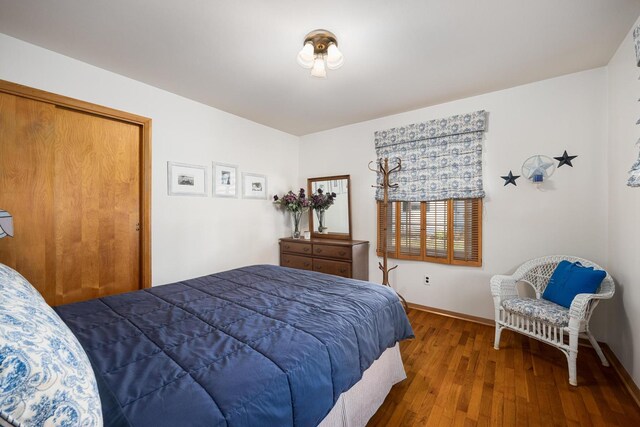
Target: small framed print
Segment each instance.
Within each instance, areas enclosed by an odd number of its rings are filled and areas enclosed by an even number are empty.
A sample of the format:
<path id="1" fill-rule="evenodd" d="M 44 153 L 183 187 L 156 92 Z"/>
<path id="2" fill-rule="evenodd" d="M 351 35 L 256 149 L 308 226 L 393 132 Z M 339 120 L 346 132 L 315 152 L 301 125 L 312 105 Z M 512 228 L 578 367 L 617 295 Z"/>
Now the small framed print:
<path id="1" fill-rule="evenodd" d="M 237 173 L 238 167 L 234 165 L 225 164 L 213 162 L 213 181 L 212 192 L 214 197 L 238 197 L 238 184 Z"/>
<path id="2" fill-rule="evenodd" d="M 267 199 L 267 178 L 265 175 L 261 175 L 252 173 L 243 173 L 242 176 L 243 198 L 254 199 Z"/>
<path id="3" fill-rule="evenodd" d="M 198 165 L 192 165 L 173 162 L 167 162 L 168 168 L 168 194 L 172 196 L 177 195 L 203 196 L 207 196 L 207 167 Z"/>

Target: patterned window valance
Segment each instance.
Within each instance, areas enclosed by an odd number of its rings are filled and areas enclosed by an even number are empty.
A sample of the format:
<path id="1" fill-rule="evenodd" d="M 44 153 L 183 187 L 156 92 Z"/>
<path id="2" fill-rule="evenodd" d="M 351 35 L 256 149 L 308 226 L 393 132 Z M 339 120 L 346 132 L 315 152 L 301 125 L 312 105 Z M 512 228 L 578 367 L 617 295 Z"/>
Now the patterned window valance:
<path id="1" fill-rule="evenodd" d="M 636 58 L 637 62 L 637 66 L 640 67 L 640 25 L 634 29 L 633 33 L 635 49 Z"/>
<path id="2" fill-rule="evenodd" d="M 632 166 L 629 172 L 630 175 L 628 179 L 627 185 L 631 187 L 640 187 L 640 151 L 639 151 L 637 160 L 635 162 Z M 637 64 L 640 68 L 640 26 L 637 26 L 633 32 L 635 51 L 636 56 Z M 640 119 L 635 123 L 640 125 Z M 640 139 L 636 144 L 640 145 Z"/>
<path id="3" fill-rule="evenodd" d="M 375 132 L 375 145 L 377 158 L 402 159 L 402 169 L 393 175 L 393 181 L 398 184 L 398 188 L 389 190 L 389 201 L 426 201 L 484 197 L 482 174 L 482 141 L 486 124 L 486 111 L 477 111 L 472 113 L 454 116 Z M 383 200 L 382 188 L 376 191 L 376 200 Z"/>

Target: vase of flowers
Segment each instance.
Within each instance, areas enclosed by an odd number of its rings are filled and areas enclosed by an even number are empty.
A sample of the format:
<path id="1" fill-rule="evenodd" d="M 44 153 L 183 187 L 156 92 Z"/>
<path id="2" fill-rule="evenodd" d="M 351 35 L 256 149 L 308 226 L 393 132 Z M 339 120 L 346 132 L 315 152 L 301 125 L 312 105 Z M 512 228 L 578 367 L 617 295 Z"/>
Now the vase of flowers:
<path id="1" fill-rule="evenodd" d="M 300 233 L 300 222 L 302 214 L 302 211 L 296 211 L 291 213 L 292 217 L 293 224 L 292 231 L 292 237 L 296 239 L 299 239 L 301 234 Z"/>
<path id="2" fill-rule="evenodd" d="M 316 193 L 312 194 L 310 204 L 311 208 L 315 210 L 318 221 L 318 232 L 324 234 L 328 233 L 328 229 L 325 225 L 325 213 L 334 202 L 335 196 L 336 198 L 336 193 L 325 193 L 322 189 L 318 189 Z"/>
<path id="3" fill-rule="evenodd" d="M 325 234 L 327 233 L 328 228 L 324 226 L 325 222 L 325 210 L 319 209 L 315 210 L 318 221 L 318 232 Z"/>
<path id="4" fill-rule="evenodd" d="M 305 191 L 302 187 L 297 194 L 291 191 L 290 191 L 280 198 L 277 194 L 273 196 L 274 203 L 284 209 L 290 212 L 292 216 L 292 224 L 293 226 L 292 237 L 297 239 L 300 238 L 300 222 L 302 214 L 308 210 L 310 206 L 310 201 L 306 196 Z"/>

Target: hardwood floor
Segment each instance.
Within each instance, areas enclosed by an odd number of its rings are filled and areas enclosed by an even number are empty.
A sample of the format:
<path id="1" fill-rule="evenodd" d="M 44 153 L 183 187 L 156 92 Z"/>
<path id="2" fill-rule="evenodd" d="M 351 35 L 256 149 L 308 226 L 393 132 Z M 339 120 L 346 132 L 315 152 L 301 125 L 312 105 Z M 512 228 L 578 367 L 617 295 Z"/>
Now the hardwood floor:
<path id="1" fill-rule="evenodd" d="M 433 425 L 490 426 L 640 426 L 640 411 L 611 367 L 603 367 L 591 347 L 580 346 L 578 358 L 578 387 L 569 386 L 566 358 L 559 350 L 537 341 L 506 330 L 502 334 L 500 350 L 493 350 L 494 328 L 488 326 L 413 309 L 408 313 L 417 339 L 401 342 L 401 350 L 408 378 L 394 387 L 382 406 L 370 422 L 368 426 L 429 426 Z"/>

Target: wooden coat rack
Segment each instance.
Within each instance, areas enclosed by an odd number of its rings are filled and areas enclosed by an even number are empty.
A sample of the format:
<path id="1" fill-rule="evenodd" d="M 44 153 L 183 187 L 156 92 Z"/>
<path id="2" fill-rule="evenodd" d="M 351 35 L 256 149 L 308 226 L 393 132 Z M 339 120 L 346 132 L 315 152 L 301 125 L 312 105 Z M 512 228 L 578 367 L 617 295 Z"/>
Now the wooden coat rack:
<path id="1" fill-rule="evenodd" d="M 399 184 L 390 184 L 390 177 L 391 174 L 400 170 L 402 166 L 402 161 L 398 158 L 392 159 L 398 163 L 390 170 L 388 158 L 380 158 L 375 162 L 377 167 L 375 169 L 372 167 L 373 161 L 369 163 L 368 167 L 372 171 L 382 175 L 383 180 L 382 185 L 374 185 L 373 187 L 383 189 L 383 195 L 382 216 L 381 220 L 382 224 L 381 240 L 381 244 L 383 255 L 383 261 L 379 263 L 379 268 L 383 273 L 382 285 L 392 288 L 389 282 L 389 272 L 397 268 L 397 264 L 389 269 L 388 264 L 387 241 L 387 231 L 388 197 L 388 188 L 397 188 Z M 403 296 L 393 289 L 401 300 L 406 312 L 408 308 L 407 303 Z"/>

